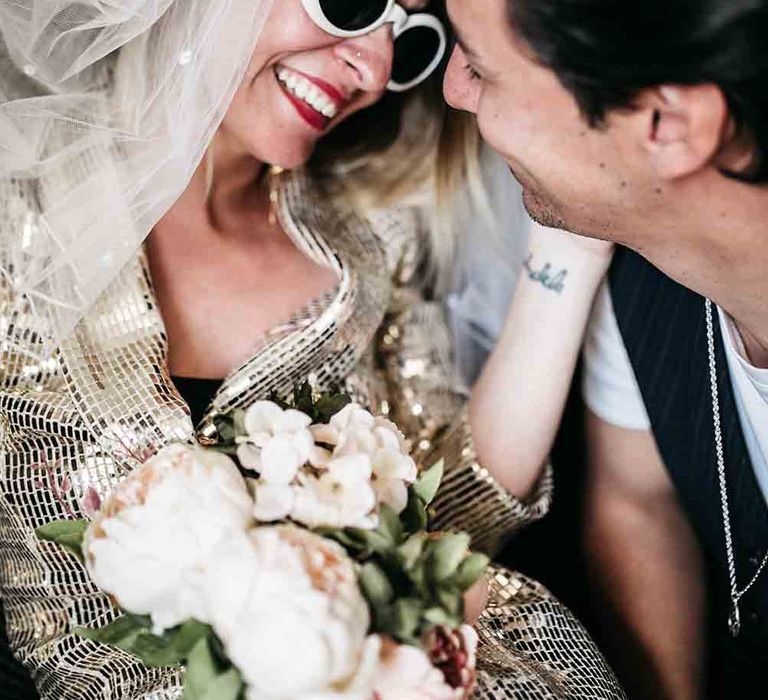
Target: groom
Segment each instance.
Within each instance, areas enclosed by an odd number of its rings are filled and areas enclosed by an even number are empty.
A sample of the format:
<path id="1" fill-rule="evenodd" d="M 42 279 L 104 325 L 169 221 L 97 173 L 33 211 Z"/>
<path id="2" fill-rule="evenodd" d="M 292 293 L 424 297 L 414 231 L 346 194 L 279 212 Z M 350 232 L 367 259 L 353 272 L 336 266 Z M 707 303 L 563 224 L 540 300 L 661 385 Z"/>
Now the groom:
<path id="1" fill-rule="evenodd" d="M 596 307 L 585 351 L 590 459 L 586 532 L 592 577 L 617 632 L 610 646 L 632 698 L 742 698 L 763 687 L 768 660 L 768 213 L 768 0 L 447 0 L 459 40 L 446 76 L 445 94 L 452 106 L 475 112 L 484 138 L 505 157 L 524 190 L 525 207 L 538 222 L 621 244 Z"/>

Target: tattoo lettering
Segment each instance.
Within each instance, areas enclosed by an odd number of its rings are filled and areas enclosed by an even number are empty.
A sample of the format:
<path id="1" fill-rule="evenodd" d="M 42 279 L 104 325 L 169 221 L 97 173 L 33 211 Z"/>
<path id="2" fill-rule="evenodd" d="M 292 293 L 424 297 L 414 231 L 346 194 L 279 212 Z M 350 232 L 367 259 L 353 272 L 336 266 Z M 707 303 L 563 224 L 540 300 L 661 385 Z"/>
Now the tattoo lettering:
<path id="1" fill-rule="evenodd" d="M 546 289 L 553 291 L 560 295 L 563 292 L 566 278 L 568 274 L 568 270 L 564 268 L 555 273 L 550 262 L 546 262 L 541 269 L 537 270 L 532 267 L 533 254 L 529 254 L 528 258 L 524 262 L 524 266 L 529 278 L 533 281 L 541 283 Z"/>

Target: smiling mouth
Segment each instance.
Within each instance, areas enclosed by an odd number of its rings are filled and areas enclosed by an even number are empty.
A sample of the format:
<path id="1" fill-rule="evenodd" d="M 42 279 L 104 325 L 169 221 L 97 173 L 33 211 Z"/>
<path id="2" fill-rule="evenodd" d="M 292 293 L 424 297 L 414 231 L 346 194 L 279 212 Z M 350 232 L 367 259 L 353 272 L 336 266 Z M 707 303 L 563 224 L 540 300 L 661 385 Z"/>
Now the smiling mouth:
<path id="1" fill-rule="evenodd" d="M 293 70 L 279 64 L 275 69 L 275 75 L 283 90 L 292 102 L 301 116 L 313 127 L 320 130 L 325 129 L 330 121 L 337 115 L 340 110 L 341 104 L 340 95 L 331 95 L 319 85 L 320 81 Z"/>

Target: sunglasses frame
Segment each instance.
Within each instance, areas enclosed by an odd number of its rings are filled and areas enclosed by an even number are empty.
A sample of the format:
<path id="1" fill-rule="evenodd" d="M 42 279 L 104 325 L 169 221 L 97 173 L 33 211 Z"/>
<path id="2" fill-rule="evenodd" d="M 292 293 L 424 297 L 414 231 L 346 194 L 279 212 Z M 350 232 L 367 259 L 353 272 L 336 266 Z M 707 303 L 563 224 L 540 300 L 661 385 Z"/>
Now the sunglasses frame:
<path id="1" fill-rule="evenodd" d="M 387 89 L 393 92 L 404 92 L 414 87 L 431 75 L 443 59 L 447 49 L 446 31 L 441 21 L 433 15 L 426 13 L 417 13 L 409 16 L 404 8 L 394 0 L 388 0 L 381 15 L 367 26 L 357 30 L 345 30 L 338 27 L 327 18 L 322 8 L 322 0 L 301 0 L 303 7 L 314 23 L 328 34 L 341 38 L 352 38 L 366 35 L 389 23 L 393 25 L 393 42 L 409 30 L 422 27 L 431 29 L 437 33 L 439 40 L 438 47 L 434 57 L 424 70 L 411 80 L 405 83 L 399 83 L 392 80 L 388 82 Z"/>

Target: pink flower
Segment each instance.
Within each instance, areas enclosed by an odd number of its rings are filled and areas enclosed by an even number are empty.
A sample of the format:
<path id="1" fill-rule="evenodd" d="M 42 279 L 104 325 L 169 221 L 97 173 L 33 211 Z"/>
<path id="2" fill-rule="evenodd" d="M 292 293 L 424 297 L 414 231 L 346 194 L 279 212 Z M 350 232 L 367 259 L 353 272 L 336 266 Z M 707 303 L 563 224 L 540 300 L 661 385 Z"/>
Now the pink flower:
<path id="1" fill-rule="evenodd" d="M 101 500 L 97 491 L 90 485 L 86 490 L 81 503 L 82 510 L 88 518 L 93 518 L 101 506 Z"/>
<path id="2" fill-rule="evenodd" d="M 445 680 L 457 693 L 453 696 L 459 700 L 466 700 L 470 696 L 475 684 L 476 676 L 475 666 L 476 662 L 477 634 L 471 626 L 463 625 L 456 630 L 452 630 L 445 627 L 436 627 L 426 634 L 422 641 L 432 664 L 441 671 Z"/>
<path id="3" fill-rule="evenodd" d="M 372 679 L 373 700 L 454 700 L 457 696 L 455 690 L 447 684 L 441 671 L 432 664 L 427 654 L 419 647 L 398 644 L 390 638 L 383 637 L 379 662 Z"/>

